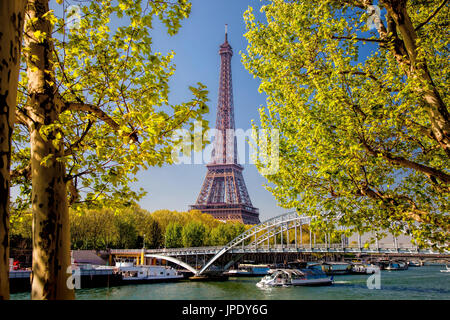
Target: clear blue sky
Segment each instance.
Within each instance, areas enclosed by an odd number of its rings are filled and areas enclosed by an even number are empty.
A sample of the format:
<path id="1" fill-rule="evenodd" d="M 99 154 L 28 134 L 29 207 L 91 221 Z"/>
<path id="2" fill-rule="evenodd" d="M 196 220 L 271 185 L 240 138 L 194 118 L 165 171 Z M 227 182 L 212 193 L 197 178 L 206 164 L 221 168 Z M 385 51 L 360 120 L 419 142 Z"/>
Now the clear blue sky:
<path id="1" fill-rule="evenodd" d="M 210 113 L 207 117 L 212 128 L 215 123 L 219 80 L 220 58 L 218 53 L 219 45 L 224 42 L 224 26 L 228 23 L 229 40 L 234 52 L 232 64 L 236 128 L 241 128 L 245 131 L 250 128 L 252 119 L 259 123 L 258 107 L 265 104 L 265 96 L 258 92 L 259 81 L 251 76 L 245 69 L 241 62 L 240 51 L 245 51 L 248 43 L 244 37 L 245 25 L 243 18 L 243 12 L 251 5 L 257 14 L 262 3 L 258 0 L 192 0 L 192 11 L 190 17 L 182 22 L 182 27 L 177 35 L 169 38 L 162 28 L 157 27 L 153 35 L 154 49 L 164 53 L 173 49 L 176 53 L 174 60 L 176 71 L 170 83 L 171 90 L 170 103 L 177 103 L 185 101 L 190 98 L 189 86 L 201 82 L 208 87 Z M 187 210 L 188 206 L 195 203 L 206 173 L 206 167 L 202 165 L 185 165 L 181 164 L 150 169 L 138 175 L 139 181 L 136 186 L 144 188 L 149 194 L 139 203 L 143 208 L 152 211 L 163 208 L 181 211 Z M 260 220 L 262 221 L 286 211 L 278 206 L 273 196 L 263 186 L 266 181 L 252 164 L 245 164 L 243 174 L 253 205 L 260 209 Z"/>

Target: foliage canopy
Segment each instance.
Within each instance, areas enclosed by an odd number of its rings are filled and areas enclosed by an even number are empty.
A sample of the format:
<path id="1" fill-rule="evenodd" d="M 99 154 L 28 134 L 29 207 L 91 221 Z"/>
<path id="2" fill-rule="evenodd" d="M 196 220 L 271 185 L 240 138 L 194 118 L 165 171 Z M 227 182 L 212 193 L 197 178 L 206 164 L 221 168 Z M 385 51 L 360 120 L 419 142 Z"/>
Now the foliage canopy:
<path id="1" fill-rule="evenodd" d="M 29 27 L 30 37 L 44 45 L 51 43 L 50 61 L 48 65 L 42 67 L 37 56 L 32 55 L 29 45 L 24 47 L 22 66 L 27 72 L 21 72 L 19 87 L 17 119 L 19 125 L 15 127 L 12 180 L 14 185 L 20 186 L 20 195 L 15 204 L 16 208 L 23 209 L 29 207 L 31 190 L 30 141 L 30 129 L 33 125 L 29 103 L 32 97 L 30 75 L 36 69 L 45 67 L 45 74 L 50 74 L 46 84 L 55 96 L 55 108 L 59 112 L 56 120 L 43 126 L 39 129 L 42 136 L 63 150 L 58 160 L 66 164 L 66 176 L 70 205 L 81 203 L 128 204 L 141 198 L 146 192 L 131 190 L 130 183 L 136 180 L 136 174 L 139 170 L 172 162 L 171 151 L 181 140 L 171 135 L 174 131 L 183 127 L 191 128 L 195 121 L 201 121 L 207 129 L 207 122 L 203 120 L 203 115 L 208 112 L 206 87 L 199 83 L 190 89 L 193 99 L 176 105 L 169 103 L 169 80 L 176 70 L 172 62 L 175 53 L 171 51 L 165 54 L 157 51 L 152 42 L 155 19 L 159 20 L 170 36 L 176 34 L 183 20 L 190 14 L 191 4 L 184 0 L 174 3 L 167 1 L 125 1 L 97 0 L 88 2 L 68 1 L 58 1 L 59 5 L 29 21 L 28 25 L 41 20 L 51 24 L 51 33 Z M 79 22 L 74 26 L 69 23 L 76 18 L 66 12 L 70 5 L 79 5 Z M 51 165 L 53 154 L 48 154 L 42 161 L 42 165 Z"/>
<path id="2" fill-rule="evenodd" d="M 248 70 L 261 81 L 260 90 L 268 95 L 267 106 L 260 108 L 261 124 L 262 129 L 280 129 L 280 171 L 265 178 L 271 183 L 268 188 L 285 208 L 297 208 L 299 213 L 318 217 L 313 226 L 332 230 L 339 224 L 357 232 L 376 231 L 382 233 L 388 230 L 396 234 L 402 232 L 411 235 L 417 244 L 443 248 L 449 244 L 450 210 L 450 126 L 448 110 L 449 94 L 448 76 L 450 72 L 448 25 L 449 6 L 445 2 L 392 0 L 378 1 L 382 16 L 371 16 L 375 28 L 370 29 L 367 22 L 372 12 L 371 1 L 292 1 L 272 0 L 260 10 L 265 16 L 265 21 L 258 21 L 250 8 L 244 15 L 247 28 L 246 37 L 249 43 L 243 62 Z"/>

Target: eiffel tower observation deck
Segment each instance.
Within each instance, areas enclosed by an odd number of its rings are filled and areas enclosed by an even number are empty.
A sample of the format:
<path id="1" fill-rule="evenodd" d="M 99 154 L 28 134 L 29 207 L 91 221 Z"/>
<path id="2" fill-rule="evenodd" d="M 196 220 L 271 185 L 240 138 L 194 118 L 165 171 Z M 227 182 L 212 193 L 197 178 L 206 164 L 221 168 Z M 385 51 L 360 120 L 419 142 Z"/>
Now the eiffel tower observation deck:
<path id="1" fill-rule="evenodd" d="M 215 218 L 220 220 L 241 222 L 245 224 L 259 224 L 259 210 L 253 206 L 248 193 L 242 173 L 243 167 L 238 163 L 237 146 L 236 138 L 234 134 L 235 127 L 234 116 L 233 93 L 232 82 L 231 61 L 233 54 L 232 48 L 228 41 L 228 34 L 226 26 L 225 35 L 225 41 L 220 47 L 219 53 L 221 58 L 219 94 L 218 102 L 216 124 L 216 136 L 213 143 L 213 148 L 211 156 L 211 161 L 207 166 L 207 173 L 195 205 L 190 206 L 191 210 L 198 210 L 210 214 Z"/>

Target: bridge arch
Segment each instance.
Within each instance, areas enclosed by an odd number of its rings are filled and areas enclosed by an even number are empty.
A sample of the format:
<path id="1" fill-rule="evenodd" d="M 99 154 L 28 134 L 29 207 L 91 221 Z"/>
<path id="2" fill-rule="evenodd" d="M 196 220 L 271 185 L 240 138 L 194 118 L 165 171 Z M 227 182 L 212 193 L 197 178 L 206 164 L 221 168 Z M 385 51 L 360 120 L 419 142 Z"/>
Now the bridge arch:
<path id="1" fill-rule="evenodd" d="M 199 275 L 206 271 L 212 264 L 224 254 L 233 248 L 240 244 L 244 244 L 244 241 L 253 237 L 256 237 L 257 234 L 263 231 L 267 232 L 263 233 L 271 237 L 270 230 L 276 230 L 281 226 L 288 223 L 293 222 L 300 222 L 300 225 L 309 224 L 311 221 L 311 217 L 305 216 L 300 216 L 296 211 L 292 211 L 275 217 L 265 221 L 259 224 L 254 226 L 231 241 L 226 245 L 214 256 L 204 265 L 200 271 L 196 272 Z M 258 238 L 253 240 L 256 245 L 263 241 L 267 240 L 268 237 L 264 237 L 262 241 L 258 242 Z M 279 233 L 275 231 L 275 235 Z"/>
<path id="2" fill-rule="evenodd" d="M 169 256 L 154 254 L 146 254 L 145 257 L 160 259 L 169 261 L 176 264 L 181 266 L 194 273 L 195 275 L 198 271 L 196 269 L 180 260 L 173 257 Z"/>

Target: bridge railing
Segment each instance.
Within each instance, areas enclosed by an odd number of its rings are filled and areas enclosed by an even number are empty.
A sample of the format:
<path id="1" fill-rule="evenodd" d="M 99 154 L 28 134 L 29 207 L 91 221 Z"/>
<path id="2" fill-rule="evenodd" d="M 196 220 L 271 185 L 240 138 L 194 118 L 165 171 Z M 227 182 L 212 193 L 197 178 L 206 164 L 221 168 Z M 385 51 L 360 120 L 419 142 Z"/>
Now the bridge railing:
<path id="1" fill-rule="evenodd" d="M 204 247 L 200 247 L 180 248 L 172 248 L 152 249 L 146 249 L 145 252 L 148 253 L 174 253 L 182 251 L 185 252 L 189 252 L 187 251 L 194 252 L 216 252 L 223 248 L 222 246 L 202 246 Z"/>
<path id="2" fill-rule="evenodd" d="M 114 254 L 138 254 L 142 252 L 142 249 L 111 249 L 111 253 Z"/>
<path id="3" fill-rule="evenodd" d="M 349 244 L 344 246 L 340 243 L 331 243 L 333 244 L 319 243 L 314 244 L 306 243 L 292 243 L 288 244 L 260 244 L 256 247 L 252 244 L 233 247 L 236 251 L 256 249 L 266 251 L 285 249 L 294 249 L 307 250 L 311 249 L 318 250 L 324 250 L 328 249 L 333 250 L 345 249 L 356 250 L 370 250 L 374 251 L 378 249 L 383 250 L 417 250 L 416 246 L 402 244 L 397 247 L 393 244 L 385 243 L 381 244 L 377 247 L 374 243 L 367 247 L 362 245 L 360 248 L 358 244 Z M 189 254 L 214 254 L 224 248 L 221 246 L 203 246 L 202 247 L 174 248 L 145 249 L 145 253 L 153 254 L 174 254 L 178 253 Z M 142 253 L 142 249 L 112 249 L 111 254 L 138 254 Z"/>
<path id="4" fill-rule="evenodd" d="M 322 250 L 323 251 L 329 250 L 330 251 L 337 251 L 360 250 L 364 251 L 368 250 L 372 251 L 381 250 L 409 250 L 409 251 L 418 249 L 414 246 L 402 246 L 397 248 L 392 245 L 385 245 L 377 247 L 374 245 L 367 247 L 362 246 L 354 245 L 343 246 L 342 244 L 326 244 L 322 243 L 313 245 L 307 244 L 289 244 L 281 244 L 261 245 L 261 244 L 256 247 L 252 245 L 242 247 L 238 246 L 232 250 L 238 251 L 247 250 L 270 251 L 275 251 L 283 249 L 288 250 L 303 250 L 307 251 L 309 250 L 318 251 Z"/>

